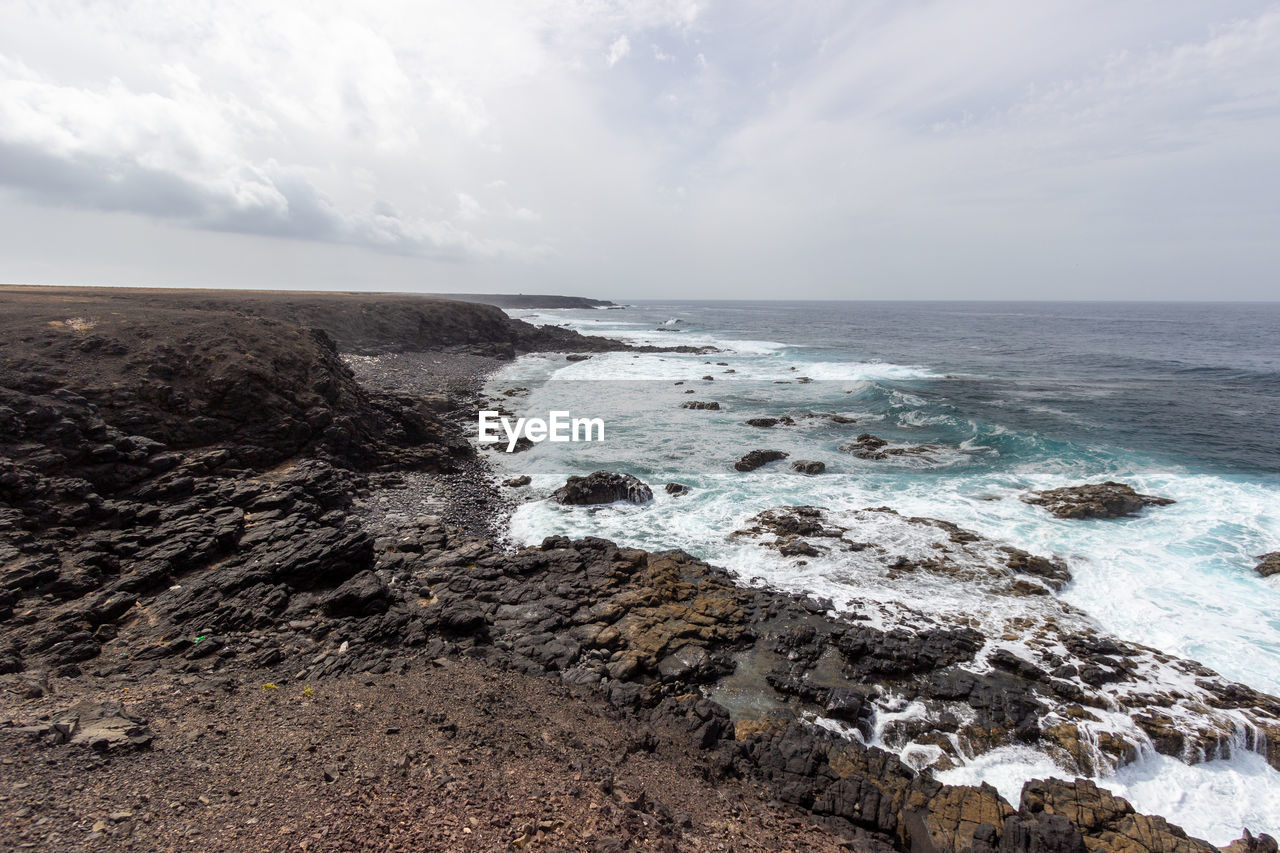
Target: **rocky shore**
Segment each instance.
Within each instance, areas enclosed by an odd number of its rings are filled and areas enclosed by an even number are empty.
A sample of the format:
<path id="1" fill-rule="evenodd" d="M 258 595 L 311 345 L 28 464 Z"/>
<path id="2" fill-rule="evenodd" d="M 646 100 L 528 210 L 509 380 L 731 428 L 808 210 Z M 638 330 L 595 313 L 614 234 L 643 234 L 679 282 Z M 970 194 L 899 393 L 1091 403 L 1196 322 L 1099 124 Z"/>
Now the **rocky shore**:
<path id="1" fill-rule="evenodd" d="M 1031 851 L 1206 851 L 1217 849 L 1079 779 L 1031 781 L 1013 804 L 992 789 L 941 785 L 932 771 L 1001 745 L 1038 744 L 1084 775 L 1133 760 L 1139 738 L 1188 761 L 1248 748 L 1280 761 L 1280 703 L 1195 665 L 1093 634 L 1052 593 L 1070 578 L 1062 563 L 990 542 L 946 522 L 862 509 L 877 524 L 925 527 L 938 538 L 932 557 L 895 561 L 896 579 L 960 572 L 993 597 L 1040 602 L 1037 619 L 1017 627 L 1020 653 L 983 623 L 903 627 L 838 615 L 831 603 L 738 584 L 728 572 L 678 552 L 645 553 L 595 539 L 549 538 L 536 548 L 509 548 L 501 539 L 502 498 L 468 441 L 483 370 L 525 351 L 601 352 L 624 345 L 514 321 L 489 305 L 386 295 L 2 289 L 0 304 L 0 847 L 19 849 L 551 849 Z M 847 520 L 816 507 L 776 507 L 738 534 L 797 558 L 832 547 L 873 553 L 892 545 L 852 540 Z M 568 504 L 617 495 L 642 500 L 648 487 L 601 473 L 565 487 Z M 1275 851 L 1269 835 L 1237 841 L 1238 850 Z M 915 702 L 921 714 L 891 714 Z"/>

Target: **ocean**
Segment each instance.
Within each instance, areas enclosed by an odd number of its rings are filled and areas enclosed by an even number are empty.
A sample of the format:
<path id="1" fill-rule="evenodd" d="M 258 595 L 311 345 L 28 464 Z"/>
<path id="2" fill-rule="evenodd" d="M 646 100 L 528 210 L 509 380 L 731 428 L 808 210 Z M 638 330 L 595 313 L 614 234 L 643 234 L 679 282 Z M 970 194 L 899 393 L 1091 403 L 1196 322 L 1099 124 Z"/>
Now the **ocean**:
<path id="1" fill-rule="evenodd" d="M 1257 689 L 1280 695 L 1280 578 L 1263 579 L 1253 571 L 1257 555 L 1280 548 L 1280 304 L 896 302 L 643 302 L 618 310 L 508 311 L 512 316 L 638 343 L 716 347 L 708 355 L 607 353 L 572 363 L 560 355 L 524 356 L 492 378 L 488 390 L 523 415 L 559 410 L 605 420 L 605 442 L 540 444 L 523 453 L 490 455 L 502 477 L 529 474 L 534 497 L 544 496 L 571 476 L 601 469 L 631 473 L 655 487 L 654 502 L 587 509 L 532 498 L 512 516 L 511 536 L 531 543 L 551 534 L 594 535 L 653 550 L 677 547 L 753 581 L 832 598 L 837 607 L 887 622 L 974 613 L 1000 617 L 982 590 L 959 583 L 889 580 L 851 556 L 793 560 L 730 535 L 756 513 L 779 505 L 810 504 L 841 512 L 887 505 L 902 514 L 947 520 L 994 540 L 1067 561 L 1074 579 L 1060 595 L 1104 632 L 1201 663 Z M 1231 840 L 1245 823 L 1257 829 L 1280 828 L 1280 775 L 1255 754 L 1189 765 L 1153 753 L 1098 782 L 1212 840 Z M 1029 490 L 1114 479 L 1177 502 L 1124 520 L 1060 520 L 1018 498 Z M 949 782 L 990 781 L 1014 799 L 1023 779 L 1055 772 L 1047 756 L 1023 749 L 987 754 L 942 775 Z M 756 447 L 826 463 L 820 476 L 796 475 L 784 463 L 741 474 L 732 462 Z M 898 446 L 928 446 L 924 452 L 869 461 L 838 449 L 865 431 Z M 745 420 L 785 415 L 796 423 L 759 429 Z M 688 485 L 690 494 L 674 498 L 660 487 L 669 481 Z M 686 401 L 717 402 L 719 411 L 680 408 Z M 805 413 L 841 414 L 852 425 Z M 867 535 L 906 535 L 888 527 Z"/>

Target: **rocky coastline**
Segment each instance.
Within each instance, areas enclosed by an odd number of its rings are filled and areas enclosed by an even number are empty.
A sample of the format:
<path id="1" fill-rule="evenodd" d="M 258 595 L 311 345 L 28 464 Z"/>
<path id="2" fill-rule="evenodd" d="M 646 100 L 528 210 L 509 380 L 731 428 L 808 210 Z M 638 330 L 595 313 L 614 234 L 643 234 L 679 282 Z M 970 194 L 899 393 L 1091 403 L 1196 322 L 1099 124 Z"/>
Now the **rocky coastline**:
<path id="1" fill-rule="evenodd" d="M 1218 849 L 1082 780 L 1035 780 L 1011 803 L 992 788 L 942 785 L 933 771 L 1000 746 L 1039 743 L 1084 776 L 1134 760 L 1139 739 L 1192 762 L 1246 748 L 1280 763 L 1280 702 L 1188 662 L 1090 633 L 1053 593 L 1070 579 L 1062 563 L 991 542 L 942 520 L 900 517 L 889 508 L 859 510 L 877 524 L 925 527 L 938 539 L 934 555 L 892 563 L 899 579 L 957 572 L 993 597 L 1037 601 L 1037 620 L 1018 626 L 1019 654 L 979 624 L 910 629 L 845 618 L 823 601 L 740 584 L 729 572 L 677 551 L 646 553 L 597 539 L 550 538 L 533 548 L 503 542 L 504 497 L 468 440 L 484 372 L 522 352 L 605 352 L 625 345 L 511 320 L 492 306 L 408 296 L 0 288 L 0 639 L 0 845 L 46 849 L 646 849 L 1211 852 Z M 778 506 L 736 534 L 799 560 L 833 547 L 874 553 L 883 544 L 851 540 L 847 520 L 819 507 Z M 600 471 L 566 487 L 564 503 L 644 499 L 649 486 Z M 1129 493 L 1104 510 L 1120 515 L 1163 500 Z M 1274 840 L 1245 835 L 1233 849 L 1275 853 Z M 752 451 L 741 471 L 786 458 L 780 451 Z M 1102 515 L 1089 502 L 1065 518 Z M 923 713 L 885 719 L 913 702 Z"/>

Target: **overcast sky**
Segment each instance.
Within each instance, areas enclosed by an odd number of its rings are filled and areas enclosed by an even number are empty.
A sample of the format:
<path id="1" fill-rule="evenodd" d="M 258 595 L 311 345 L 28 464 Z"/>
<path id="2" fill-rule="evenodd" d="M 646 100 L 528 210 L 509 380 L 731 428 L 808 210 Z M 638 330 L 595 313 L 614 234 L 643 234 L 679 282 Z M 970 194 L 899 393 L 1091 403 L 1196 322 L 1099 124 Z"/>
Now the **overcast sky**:
<path id="1" fill-rule="evenodd" d="M 568 0 L 422 2 L 332 3 L 0 0 L 0 282 L 574 293 L 612 298 L 1277 298 L 1280 287 L 1280 4 L 1221 0 L 976 0 L 796 3 Z"/>

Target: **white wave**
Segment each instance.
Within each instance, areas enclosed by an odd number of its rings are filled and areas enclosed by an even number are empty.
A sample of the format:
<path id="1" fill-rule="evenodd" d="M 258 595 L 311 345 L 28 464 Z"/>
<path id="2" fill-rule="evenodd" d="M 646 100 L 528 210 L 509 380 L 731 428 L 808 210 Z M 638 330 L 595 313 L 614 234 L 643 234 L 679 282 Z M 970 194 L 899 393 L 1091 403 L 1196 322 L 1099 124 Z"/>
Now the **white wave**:
<path id="1" fill-rule="evenodd" d="M 924 367 L 872 361 L 864 362 L 816 362 L 796 364 L 798 373 L 816 380 L 847 381 L 891 381 L 940 378 L 939 374 Z"/>
<path id="2" fill-rule="evenodd" d="M 1280 775 L 1257 753 L 1241 753 L 1231 758 L 1190 765 L 1164 755 L 1152 754 L 1124 767 L 1113 776 L 1094 778 L 1095 783 L 1130 801 L 1139 812 L 1165 816 L 1194 836 L 1222 846 L 1239 837 L 1246 826 L 1255 832 L 1274 832 L 1280 825 Z M 975 785 L 987 781 L 1016 806 L 1024 781 L 1036 778 L 1069 778 L 1073 777 L 1044 754 L 1028 747 L 1008 747 L 985 753 L 963 766 L 936 774 L 941 782 L 956 785 Z"/>

